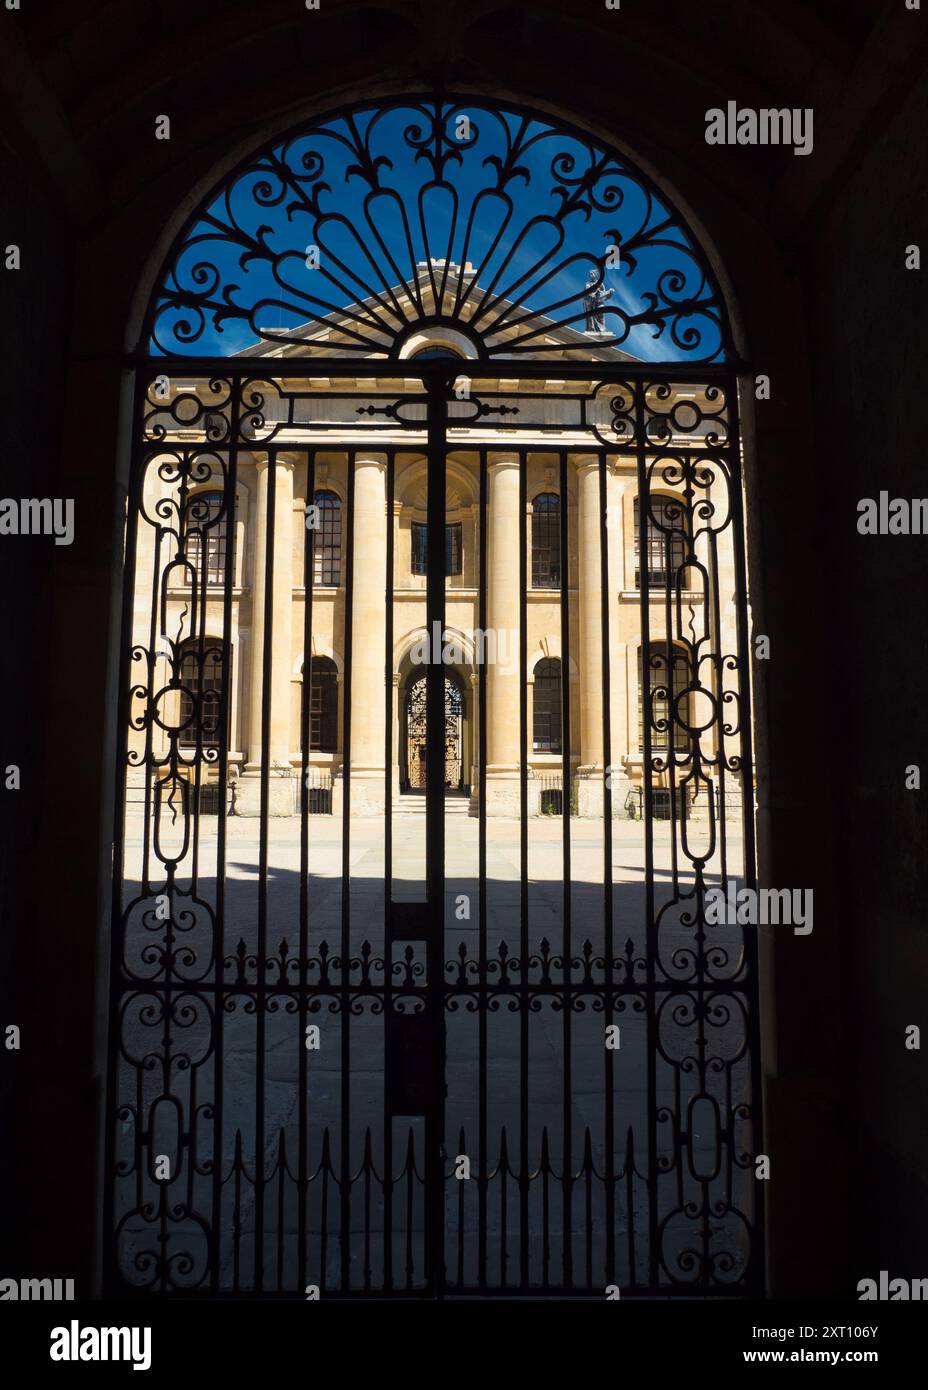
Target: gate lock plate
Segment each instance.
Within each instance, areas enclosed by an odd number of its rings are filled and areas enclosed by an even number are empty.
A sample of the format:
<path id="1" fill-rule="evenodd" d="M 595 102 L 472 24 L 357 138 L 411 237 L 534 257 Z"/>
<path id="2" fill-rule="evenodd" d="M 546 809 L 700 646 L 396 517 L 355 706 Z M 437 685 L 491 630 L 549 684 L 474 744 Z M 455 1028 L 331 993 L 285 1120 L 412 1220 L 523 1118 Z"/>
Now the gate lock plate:
<path id="1" fill-rule="evenodd" d="M 430 1010 L 426 1008 L 418 1014 L 401 1014 L 390 1008 L 386 1015 L 386 1098 L 388 1111 L 395 1116 L 424 1115 L 442 1103 L 445 1094 L 442 1060 L 443 1051 Z"/>

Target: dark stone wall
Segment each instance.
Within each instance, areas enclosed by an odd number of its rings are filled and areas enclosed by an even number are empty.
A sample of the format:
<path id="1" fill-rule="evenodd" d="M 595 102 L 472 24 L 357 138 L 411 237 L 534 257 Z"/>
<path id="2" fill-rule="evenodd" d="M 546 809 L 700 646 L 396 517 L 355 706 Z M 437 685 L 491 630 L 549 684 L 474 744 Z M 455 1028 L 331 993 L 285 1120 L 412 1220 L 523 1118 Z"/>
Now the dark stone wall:
<path id="1" fill-rule="evenodd" d="M 58 1102 L 75 1082 L 90 1102 L 86 1044 L 92 997 L 76 998 L 72 992 L 72 945 L 67 928 L 69 903 L 64 891 L 52 919 L 41 917 L 34 865 L 47 877 L 55 872 L 57 849 L 45 836 L 45 767 L 50 734 L 45 713 L 50 664 L 48 617 L 53 601 L 54 542 L 49 538 L 6 537 L 0 547 L 0 604 L 3 616 L 3 640 L 0 644 L 0 770 L 17 763 L 21 774 L 21 791 L 6 790 L 0 775 L 0 1029 L 15 1023 L 23 1031 L 21 1052 L 0 1051 L 0 1192 L 0 1252 L 13 1252 L 5 1268 L 28 1268 L 33 1255 L 28 1238 L 47 1193 L 67 1186 L 73 1173 L 77 1199 L 85 1204 L 94 1153 L 76 1154 L 71 1172 L 50 1166 L 61 1154 L 52 1139 L 59 1119 Z M 74 234 L 50 191 L 36 177 L 35 167 L 5 147 L 0 154 L 0 186 L 3 190 L 2 249 L 14 243 L 22 250 L 20 271 L 0 270 L 0 439 L 2 443 L 2 494 L 6 497 L 60 497 L 56 479 L 61 450 L 66 352 L 70 329 Z M 59 781 L 52 795 L 79 816 L 82 785 Z M 66 1125 L 75 1119 L 66 1099 L 60 1115 Z M 54 1261 L 43 1268 L 65 1270 Z"/>
<path id="2" fill-rule="evenodd" d="M 925 271 L 905 270 L 905 246 L 928 247 L 928 78 L 920 83 L 843 192 L 818 236 L 805 278 L 816 410 L 816 450 L 831 493 L 822 533 L 828 543 L 820 588 L 836 597 L 822 660 L 815 671 L 813 708 L 835 713 L 833 733 L 825 723 L 817 766 L 823 809 L 830 808 L 837 822 L 841 918 L 831 969 L 842 984 L 847 1044 L 842 1060 L 851 1172 L 853 1246 L 847 1276 L 849 1285 L 884 1268 L 897 1277 L 921 1278 L 928 1246 L 928 1116 L 923 1055 L 904 1048 L 906 1025 L 928 1023 L 928 804 L 925 791 L 905 790 L 905 766 L 919 763 L 926 786 L 928 731 L 926 724 L 928 539 L 915 536 L 860 536 L 856 529 L 856 503 L 885 489 L 893 497 L 928 497 L 925 445 Z"/>
<path id="3" fill-rule="evenodd" d="M 183 113 L 170 148 L 151 149 L 151 121 L 168 99 L 124 97 L 132 119 L 99 112 L 98 138 L 113 161 L 123 140 L 127 161 L 89 223 L 76 232 L 15 141 L 1 172 L 7 209 L 3 238 L 27 248 L 22 272 L 0 274 L 5 324 L 2 364 L 5 493 L 75 497 L 78 527 L 72 548 L 0 547 L 6 627 L 2 761 L 22 764 L 23 791 L 0 794 L 5 925 L 0 944 L 5 1016 L 24 1027 L 24 1053 L 3 1062 L 1 1108 L 14 1134 L 1 1148 L 6 1245 L 24 1273 L 73 1275 L 88 1290 L 99 1220 L 95 1182 L 101 1090 L 99 1075 L 114 746 L 115 645 L 124 509 L 124 345 L 134 294 L 167 221 L 231 148 L 269 124 L 295 121 L 324 84 L 345 83 L 331 102 L 438 73 L 453 85 L 558 104 L 561 113 L 636 146 L 696 211 L 732 282 L 752 370 L 772 376 L 773 399 L 757 404 L 746 456 L 753 630 L 771 637 L 772 659 L 756 667 L 761 882 L 815 890 L 814 934 L 764 942 L 764 1012 L 771 1289 L 776 1294 L 842 1294 L 880 1268 L 915 1277 L 928 1230 L 926 1115 L 920 1056 L 903 1049 L 904 1025 L 919 1022 L 928 969 L 924 795 L 903 790 L 904 765 L 928 762 L 922 693 L 925 663 L 925 541 L 857 537 L 856 500 L 883 487 L 905 497 L 926 493 L 919 465 L 922 278 L 903 269 L 903 247 L 926 236 L 928 83 L 922 82 L 884 133 L 861 151 L 861 166 L 822 219 L 784 230 L 751 181 L 764 160 L 788 162 L 778 151 L 707 150 L 701 139 L 705 106 L 731 94 L 725 65 L 674 84 L 655 110 L 653 73 L 632 62 L 618 77 L 603 48 L 551 5 L 490 7 L 465 62 L 413 50 L 403 20 L 377 19 L 380 49 L 338 41 L 336 65 L 302 63 L 297 84 L 250 64 L 247 84 L 224 75 L 214 110 L 188 65 L 170 97 Z M 668 29 L 666 50 L 682 72 L 693 62 L 688 43 Z M 223 51 L 218 27 L 208 63 Z"/>

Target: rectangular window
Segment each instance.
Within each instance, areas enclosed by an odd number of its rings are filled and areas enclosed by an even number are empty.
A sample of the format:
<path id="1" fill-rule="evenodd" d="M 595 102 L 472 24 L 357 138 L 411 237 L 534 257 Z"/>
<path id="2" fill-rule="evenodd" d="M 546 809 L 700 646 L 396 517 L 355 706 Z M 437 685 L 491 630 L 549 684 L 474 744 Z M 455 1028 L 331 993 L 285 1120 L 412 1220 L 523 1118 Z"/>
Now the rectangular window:
<path id="1" fill-rule="evenodd" d="M 656 642 L 651 644 L 650 677 L 650 694 L 647 707 L 647 716 L 651 721 L 651 744 L 652 754 L 669 750 L 672 734 L 674 750 L 685 752 L 689 747 L 689 735 L 679 720 L 686 717 L 686 711 L 678 706 L 689 682 L 687 655 L 673 643 L 668 651 L 667 643 Z M 639 745 L 642 752 L 645 747 L 645 683 L 642 665 L 642 650 L 638 650 L 638 701 Z"/>
<path id="2" fill-rule="evenodd" d="M 462 573 L 461 523 L 453 523 L 445 526 L 445 576 L 458 575 Z M 412 522 L 411 539 L 412 574 L 427 575 L 427 527 L 426 523 Z"/>
<path id="3" fill-rule="evenodd" d="M 313 584 L 336 587 L 341 583 L 341 499 L 335 494 L 328 490 L 315 492 L 314 503 L 318 511 L 318 525 L 313 542 Z"/>
<path id="4" fill-rule="evenodd" d="M 207 586 L 220 586 L 225 583 L 227 540 L 228 531 L 226 518 L 224 514 L 224 497 L 222 492 L 206 492 L 196 494 L 188 500 L 185 516 L 187 532 L 185 553 L 187 559 L 193 567 L 200 583 L 205 582 Z"/>
<path id="5" fill-rule="evenodd" d="M 308 815 L 332 815 L 332 793 L 331 788 L 317 787 L 309 787 L 308 792 Z"/>
<path id="6" fill-rule="evenodd" d="M 460 523 L 446 525 L 445 534 L 446 576 L 460 575 L 462 571 L 461 532 L 461 527 Z"/>
<path id="7" fill-rule="evenodd" d="M 685 505 L 682 500 L 655 495 L 650 498 L 647 534 L 646 557 L 649 587 L 664 587 L 669 577 L 672 585 L 685 559 L 685 536 L 684 531 Z M 634 508 L 635 588 L 641 589 L 642 562 L 640 501 L 636 497 Z"/>
<path id="8" fill-rule="evenodd" d="M 314 659 L 310 687 L 309 720 L 310 747 L 312 751 L 337 752 L 338 691 L 335 667 L 323 666 L 322 661 Z"/>
<path id="9" fill-rule="evenodd" d="M 411 550 L 412 560 L 411 567 L 413 575 L 425 575 L 427 571 L 427 525 L 420 523 L 412 522 L 412 546 Z"/>
<path id="10" fill-rule="evenodd" d="M 179 747 L 196 747 L 198 740 L 203 748 L 219 747 L 222 688 L 222 650 L 214 646 L 205 647 L 201 654 L 199 641 L 188 643 L 181 662 L 180 715 L 180 730 L 178 741 Z"/>
<path id="11" fill-rule="evenodd" d="M 221 788 L 219 782 L 212 782 L 201 785 L 199 808 L 201 815 L 219 815 L 221 808 Z"/>
<path id="12" fill-rule="evenodd" d="M 673 818 L 672 811 L 671 790 L 667 788 L 654 788 L 652 795 L 653 816 L 655 820 L 669 820 Z M 679 787 L 674 793 L 673 801 L 675 802 L 676 817 L 679 821 L 686 819 L 687 806 L 685 790 Z"/>
<path id="13" fill-rule="evenodd" d="M 533 748 L 535 752 L 562 753 L 561 662 L 555 658 L 547 658 L 537 664 L 534 675 L 533 716 Z"/>
<path id="14" fill-rule="evenodd" d="M 313 681 L 310 687 L 310 748 L 314 750 L 322 750 L 322 723 L 324 710 L 322 687 Z"/>
<path id="15" fill-rule="evenodd" d="M 560 498 L 556 493 L 542 493 L 532 503 L 531 556 L 532 588 L 537 589 L 558 589 L 561 583 L 560 562 Z"/>

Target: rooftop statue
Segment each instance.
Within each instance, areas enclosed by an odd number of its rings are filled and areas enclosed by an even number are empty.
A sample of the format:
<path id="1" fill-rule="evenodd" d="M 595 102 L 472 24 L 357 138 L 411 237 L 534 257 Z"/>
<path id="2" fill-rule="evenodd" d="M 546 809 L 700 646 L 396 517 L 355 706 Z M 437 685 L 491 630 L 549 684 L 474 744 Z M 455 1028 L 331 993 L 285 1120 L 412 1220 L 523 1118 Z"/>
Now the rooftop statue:
<path id="1" fill-rule="evenodd" d="M 613 290 L 597 283 L 600 278 L 600 272 L 593 267 L 589 272 L 583 302 L 585 317 L 585 332 L 605 333 L 607 331 L 601 307 L 613 294 Z"/>

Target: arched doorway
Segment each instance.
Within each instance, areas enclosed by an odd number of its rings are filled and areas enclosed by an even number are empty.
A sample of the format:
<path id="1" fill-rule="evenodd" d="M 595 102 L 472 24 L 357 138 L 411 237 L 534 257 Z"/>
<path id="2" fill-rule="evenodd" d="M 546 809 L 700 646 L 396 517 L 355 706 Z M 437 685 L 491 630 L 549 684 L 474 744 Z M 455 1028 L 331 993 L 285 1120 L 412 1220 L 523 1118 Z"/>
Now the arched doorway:
<path id="1" fill-rule="evenodd" d="M 404 751 L 402 789 L 408 792 L 425 794 L 427 783 L 427 703 L 426 674 L 422 672 L 407 681 L 404 705 L 403 742 Z M 466 711 L 463 685 L 455 674 L 446 674 L 444 680 L 444 785 L 446 792 L 464 794 L 469 791 L 465 766 L 465 727 Z"/>
<path id="2" fill-rule="evenodd" d="M 762 1206 L 751 1176 L 760 1141 L 756 941 L 734 923 L 712 935 L 705 895 L 735 874 L 754 883 L 752 745 L 737 365 L 725 302 L 704 251 L 665 197 L 621 154 L 542 114 L 477 98 L 422 97 L 340 109 L 257 152 L 210 194 L 175 240 L 145 317 L 130 492 L 111 997 L 107 1281 L 114 1290 L 290 1293 L 316 1281 L 325 1292 L 600 1296 L 608 1284 L 648 1294 L 756 1294 L 763 1280 Z M 309 771 L 321 713 L 305 680 L 295 718 L 292 674 L 324 648 L 340 656 L 343 759 L 330 804 L 342 823 L 337 863 L 314 875 Z M 208 632 L 222 654 L 209 695 L 211 742 L 190 747 L 165 715 L 164 691 L 178 688 L 186 644 Z M 255 817 L 259 852 L 251 875 L 228 852 L 225 811 L 212 838 L 184 789 L 208 767 L 237 782 L 236 813 Z M 243 486 L 254 523 L 240 577 L 233 547 L 190 543 L 190 490 L 228 499 Z M 395 812 L 394 764 L 424 787 L 424 892 L 398 891 L 410 844 Z M 446 830 L 449 746 L 457 748 L 467 712 L 473 725 L 477 825 Z M 475 630 L 472 709 L 435 650 L 461 621 Z M 426 460 L 426 495 L 413 532 L 400 529 L 396 480 L 411 458 Z M 393 637 L 410 629 L 430 634 L 422 674 L 397 695 Z M 453 448 L 473 477 L 473 513 L 449 537 L 449 456 Z M 315 1024 L 338 1078 L 311 1106 L 306 1040 Z M 623 810 L 639 791 L 637 882 L 623 880 Z M 479 1179 L 456 1204 L 449 1144 L 460 1143 Z M 250 1223 L 251 1270 L 243 1282 L 228 1237 Z M 684 645 L 687 667 L 663 682 L 655 657 Z M 383 851 L 361 873 L 351 853 L 361 834 Z M 247 633 L 247 669 L 233 686 L 228 652 Z M 188 688 L 187 724 L 204 723 L 204 689 Z M 653 680 L 637 726 L 638 654 Z M 337 1229 L 341 1260 L 333 1275 L 324 1248 Z M 430 334 L 462 355 L 420 351 Z M 530 863 L 531 805 L 542 821 Z M 162 1181 L 151 1176 L 166 1147 L 172 1160 Z M 340 887 L 337 912 L 317 882 Z M 130 786 L 140 823 L 126 819 Z"/>

